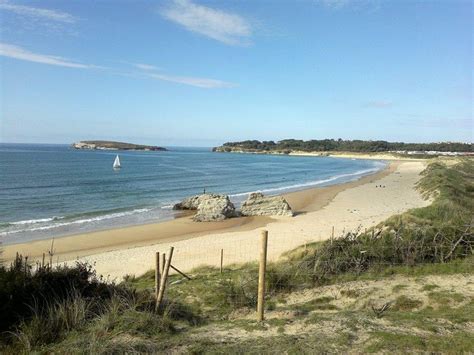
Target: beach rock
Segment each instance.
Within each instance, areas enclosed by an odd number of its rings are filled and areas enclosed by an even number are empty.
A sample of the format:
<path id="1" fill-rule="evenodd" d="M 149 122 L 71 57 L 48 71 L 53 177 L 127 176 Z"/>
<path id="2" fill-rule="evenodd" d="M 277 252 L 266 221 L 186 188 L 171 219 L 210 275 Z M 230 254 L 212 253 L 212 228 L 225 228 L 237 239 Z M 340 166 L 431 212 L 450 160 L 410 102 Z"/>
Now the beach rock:
<path id="1" fill-rule="evenodd" d="M 241 214 L 244 216 L 293 216 L 293 213 L 289 204 L 283 197 L 279 196 L 265 196 L 261 193 L 257 192 L 258 193 L 251 193 L 246 201 L 242 203 L 241 210 Z"/>
<path id="2" fill-rule="evenodd" d="M 222 195 L 212 194 L 202 194 L 193 196 L 190 197 L 185 199 L 179 203 L 178 203 L 173 206 L 173 210 L 197 210 L 199 205 L 201 201 L 206 200 L 210 198 L 215 198 Z"/>
<path id="3" fill-rule="evenodd" d="M 234 205 L 230 200 L 228 196 L 224 195 L 208 194 L 204 194 L 206 195 L 201 195 L 198 201 L 197 213 L 193 218 L 194 221 L 198 222 L 221 221 L 225 219 L 237 216 Z"/>

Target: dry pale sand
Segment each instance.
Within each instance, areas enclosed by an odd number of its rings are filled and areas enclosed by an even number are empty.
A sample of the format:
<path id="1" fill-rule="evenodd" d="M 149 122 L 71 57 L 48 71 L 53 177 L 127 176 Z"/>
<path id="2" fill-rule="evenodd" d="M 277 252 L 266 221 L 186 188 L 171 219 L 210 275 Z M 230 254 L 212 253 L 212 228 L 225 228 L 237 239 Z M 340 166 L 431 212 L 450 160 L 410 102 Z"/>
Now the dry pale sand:
<path id="1" fill-rule="evenodd" d="M 49 250 L 54 249 L 54 262 L 60 262 L 90 255 L 111 251 L 166 242 L 171 242 L 198 236 L 222 230 L 229 231 L 254 229 L 266 225 L 271 219 L 267 217 L 251 217 L 231 219 L 217 223 L 196 223 L 191 220 L 191 213 L 187 216 L 169 221 L 158 223 L 133 226 L 61 237 L 54 240 L 40 240 L 3 246 L 2 258 L 8 262 L 14 259 L 16 253 L 28 256 L 30 260 L 40 260 L 43 254 L 48 255 Z"/>
<path id="2" fill-rule="evenodd" d="M 288 155 L 303 156 L 329 156 L 335 158 L 346 158 L 372 160 L 386 160 L 409 161 L 415 161 L 422 160 L 409 157 L 402 157 L 388 152 L 386 153 L 368 153 L 346 152 L 321 152 L 323 153 L 316 152 L 312 152 L 294 151 Z"/>
<path id="3" fill-rule="evenodd" d="M 414 187 L 424 166 L 423 162 L 399 162 L 392 173 L 340 191 L 325 207 L 314 210 L 310 203 L 305 206 L 302 212 L 292 218 L 278 218 L 264 226 L 269 231 L 269 242 L 268 255 L 270 260 L 275 260 L 284 252 L 307 242 L 322 240 L 330 237 L 333 225 L 337 235 L 344 230 L 353 230 L 359 227 L 363 228 L 372 226 L 395 214 L 414 208 L 428 205 L 430 202 L 423 199 Z M 220 249 L 224 249 L 225 264 L 257 260 L 259 250 L 259 232 L 260 228 L 247 230 L 223 232 L 215 231 L 198 237 L 148 246 L 117 250 L 93 255 L 82 259 L 95 263 L 98 272 L 113 278 L 120 278 L 127 274 L 141 274 L 152 268 L 156 251 L 166 252 L 172 244 L 176 249 L 173 258 L 173 265 L 185 271 L 204 264 L 218 266 L 220 258 Z M 316 208 L 325 203 L 318 200 Z M 311 192 L 300 192 L 301 195 L 315 193 Z M 386 186 L 381 188 L 375 185 Z"/>
<path id="4" fill-rule="evenodd" d="M 426 161 L 426 159 L 420 159 L 414 158 L 410 156 L 401 156 L 394 153 L 386 152 L 367 153 L 335 151 L 324 151 L 316 152 L 298 151 L 294 150 L 287 154 L 293 156 L 327 157 L 353 159 L 378 160 L 401 161 Z M 274 155 L 286 155 L 285 153 L 277 151 L 263 152 L 234 151 L 229 153 L 238 154 L 246 154 L 267 155 L 265 154 Z M 452 157 L 446 156 L 442 158 L 449 160 L 456 160 L 457 157 Z"/>

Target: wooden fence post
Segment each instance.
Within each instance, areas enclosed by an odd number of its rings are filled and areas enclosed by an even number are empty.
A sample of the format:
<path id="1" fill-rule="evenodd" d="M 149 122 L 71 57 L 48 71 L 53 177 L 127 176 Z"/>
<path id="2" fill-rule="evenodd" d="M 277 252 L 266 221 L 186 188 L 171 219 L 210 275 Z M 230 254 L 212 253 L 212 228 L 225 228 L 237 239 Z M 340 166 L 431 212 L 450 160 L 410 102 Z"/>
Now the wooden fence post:
<path id="1" fill-rule="evenodd" d="M 179 269 L 175 267 L 171 264 L 170 263 L 170 268 L 174 270 L 182 276 L 189 280 L 193 279 L 192 278 L 181 271 Z"/>
<path id="2" fill-rule="evenodd" d="M 155 297 L 157 298 L 158 296 L 160 284 L 160 276 L 161 272 L 160 261 L 160 253 L 158 252 L 156 252 L 155 265 Z"/>
<path id="3" fill-rule="evenodd" d="M 264 320 L 264 311 L 265 289 L 265 281 L 266 265 L 267 253 L 268 235 L 268 231 L 264 230 L 261 233 L 261 240 L 260 261 L 259 270 L 258 289 L 258 293 L 257 316 L 257 320 L 260 322 Z"/>
<path id="4" fill-rule="evenodd" d="M 161 275 L 160 286 L 156 301 L 156 309 L 158 310 L 162 302 L 165 290 L 169 271 L 171 263 L 172 255 L 173 255 L 174 247 L 170 247 L 170 249 L 168 257 L 165 264 L 164 269 Z"/>
<path id="5" fill-rule="evenodd" d="M 163 253 L 161 256 L 161 270 L 160 274 L 163 275 L 165 265 L 166 261 L 166 253 Z"/>
<path id="6" fill-rule="evenodd" d="M 220 272 L 222 275 L 223 271 L 223 249 L 221 249 L 220 254 Z"/>

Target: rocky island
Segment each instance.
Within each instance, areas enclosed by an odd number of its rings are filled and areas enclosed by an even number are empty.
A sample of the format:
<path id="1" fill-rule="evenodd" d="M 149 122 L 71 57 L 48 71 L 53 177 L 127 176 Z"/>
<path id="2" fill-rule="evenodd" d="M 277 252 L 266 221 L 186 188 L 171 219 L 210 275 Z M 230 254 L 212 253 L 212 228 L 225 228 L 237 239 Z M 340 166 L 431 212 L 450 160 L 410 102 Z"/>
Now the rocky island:
<path id="1" fill-rule="evenodd" d="M 72 146 L 74 149 L 97 150 L 132 150 L 155 151 L 167 151 L 167 149 L 162 147 L 157 146 L 143 145 L 112 141 L 93 140 L 95 141 L 81 141 L 73 143 Z"/>

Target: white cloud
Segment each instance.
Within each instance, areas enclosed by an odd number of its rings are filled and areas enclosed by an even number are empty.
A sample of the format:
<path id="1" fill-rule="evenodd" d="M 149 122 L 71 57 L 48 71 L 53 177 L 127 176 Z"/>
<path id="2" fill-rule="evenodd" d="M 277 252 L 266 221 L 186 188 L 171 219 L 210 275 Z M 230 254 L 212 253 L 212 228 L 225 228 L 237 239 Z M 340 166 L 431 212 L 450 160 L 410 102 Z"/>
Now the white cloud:
<path id="1" fill-rule="evenodd" d="M 218 41 L 231 45 L 245 44 L 246 40 L 251 36 L 252 32 L 250 24 L 242 17 L 236 14 L 226 12 L 201 5 L 196 4 L 189 0 L 172 0 L 172 4 L 166 8 L 162 10 L 161 14 L 166 18 L 186 28 L 187 30 L 198 33 Z"/>
<path id="2" fill-rule="evenodd" d="M 156 71 L 161 69 L 157 67 L 152 65 L 140 63 L 134 63 L 133 65 L 137 68 L 142 70 L 151 71 Z"/>
<path id="3" fill-rule="evenodd" d="M 182 84 L 188 85 L 196 87 L 209 89 L 216 88 L 228 88 L 235 87 L 235 84 L 219 80 L 205 78 L 193 77 L 176 76 L 164 74 L 156 74 L 148 74 L 147 76 L 154 79 L 172 82 Z"/>
<path id="4" fill-rule="evenodd" d="M 68 13 L 56 10 L 47 9 L 15 4 L 5 1 L 0 1 L 0 10 L 9 11 L 22 16 L 53 21 L 58 22 L 71 24 L 76 22 L 77 18 Z"/>
<path id="5" fill-rule="evenodd" d="M 74 68 L 81 68 L 85 69 L 92 68 L 96 68 L 95 66 L 83 64 L 71 61 L 64 57 L 34 53 L 18 46 L 0 42 L 0 56 L 8 57 L 26 61 L 59 66 Z"/>
<path id="6" fill-rule="evenodd" d="M 63 57 L 36 53 L 30 51 L 18 46 L 0 42 L 0 56 L 38 63 L 65 67 L 85 69 L 111 69 L 103 67 L 75 62 Z M 132 65 L 141 70 L 145 77 L 153 79 L 183 84 L 201 88 L 226 88 L 235 87 L 235 84 L 219 80 L 206 78 L 170 75 L 158 72 L 159 68 L 151 65 L 138 63 Z M 121 75 L 130 75 L 128 74 L 118 74 Z M 109 71 L 109 73 L 114 73 Z"/>
<path id="7" fill-rule="evenodd" d="M 227 82 L 220 80 L 205 78 L 196 77 L 180 76 L 170 75 L 162 72 L 161 68 L 152 65 L 141 63 L 134 63 L 133 66 L 143 71 L 143 73 L 146 77 L 154 79 L 193 86 L 196 87 L 209 89 L 212 88 L 229 88 L 237 86 L 232 83 Z"/>

